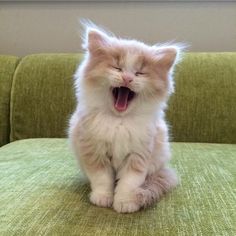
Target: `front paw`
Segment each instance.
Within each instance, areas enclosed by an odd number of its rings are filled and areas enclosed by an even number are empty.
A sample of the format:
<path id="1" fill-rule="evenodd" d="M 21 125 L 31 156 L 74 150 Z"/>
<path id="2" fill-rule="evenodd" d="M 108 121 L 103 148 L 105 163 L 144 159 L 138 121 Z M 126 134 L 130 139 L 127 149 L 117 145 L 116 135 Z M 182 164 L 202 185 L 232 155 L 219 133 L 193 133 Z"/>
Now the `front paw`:
<path id="1" fill-rule="evenodd" d="M 121 198 L 115 196 L 113 206 L 114 210 L 120 213 L 130 213 L 135 212 L 139 210 L 141 206 L 138 203 L 138 202 L 131 198 L 124 198 L 124 196 Z"/>
<path id="2" fill-rule="evenodd" d="M 126 202 L 120 201 L 115 201 L 113 205 L 114 210 L 118 212 L 119 213 L 130 213 L 138 211 L 140 208 L 140 207 L 137 203 L 130 201 Z"/>
<path id="3" fill-rule="evenodd" d="M 113 202 L 113 194 L 101 193 L 91 192 L 90 197 L 91 204 L 92 203 L 100 207 L 111 207 L 111 206 Z"/>

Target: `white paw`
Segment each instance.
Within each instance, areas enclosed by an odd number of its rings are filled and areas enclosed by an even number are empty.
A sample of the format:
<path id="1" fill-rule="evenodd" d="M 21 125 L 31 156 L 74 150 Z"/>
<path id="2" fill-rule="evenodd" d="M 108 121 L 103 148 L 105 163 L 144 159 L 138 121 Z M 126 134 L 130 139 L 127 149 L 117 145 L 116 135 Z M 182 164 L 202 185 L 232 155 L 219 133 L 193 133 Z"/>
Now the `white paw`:
<path id="1" fill-rule="evenodd" d="M 113 195 L 109 194 L 104 194 L 93 192 L 91 192 L 90 197 L 91 204 L 92 203 L 100 207 L 110 207 L 112 205 L 113 201 Z"/>
<path id="2" fill-rule="evenodd" d="M 114 201 L 113 206 L 113 207 L 117 212 L 122 213 L 130 213 L 138 211 L 140 209 L 140 205 L 136 203 L 133 201 Z"/>

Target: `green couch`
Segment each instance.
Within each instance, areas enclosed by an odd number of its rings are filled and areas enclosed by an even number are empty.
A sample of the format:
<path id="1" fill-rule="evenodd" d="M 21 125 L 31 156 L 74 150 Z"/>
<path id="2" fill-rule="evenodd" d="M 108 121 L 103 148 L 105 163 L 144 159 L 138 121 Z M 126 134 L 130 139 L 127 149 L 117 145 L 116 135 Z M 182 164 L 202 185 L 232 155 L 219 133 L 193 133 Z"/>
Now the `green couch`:
<path id="1" fill-rule="evenodd" d="M 21 59 L 13 56 L 0 56 L 0 235 L 69 235 L 118 236 L 179 235 L 183 236 L 202 235 L 236 235 L 236 144 L 236 53 L 188 53 L 182 63 L 176 69 L 176 92 L 170 99 L 167 117 L 170 127 L 173 154 L 171 164 L 177 171 L 181 179 L 181 184 L 157 204 L 139 212 L 131 214 L 119 214 L 112 209 L 100 208 L 90 204 L 88 199 L 89 187 L 80 171 L 69 147 L 66 137 L 69 117 L 75 106 L 75 100 L 72 77 L 76 67 L 82 59 L 82 55 L 76 54 L 40 54 L 27 56 Z"/>

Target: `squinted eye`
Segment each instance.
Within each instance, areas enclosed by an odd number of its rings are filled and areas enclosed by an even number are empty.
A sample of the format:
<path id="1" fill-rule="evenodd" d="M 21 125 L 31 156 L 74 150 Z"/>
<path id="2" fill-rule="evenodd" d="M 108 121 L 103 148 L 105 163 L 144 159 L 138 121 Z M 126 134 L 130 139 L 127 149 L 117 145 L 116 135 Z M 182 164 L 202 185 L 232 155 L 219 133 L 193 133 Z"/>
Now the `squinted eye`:
<path id="1" fill-rule="evenodd" d="M 136 76 L 144 75 L 144 73 L 140 72 L 136 72 L 135 75 Z"/>
<path id="2" fill-rule="evenodd" d="M 113 65 L 113 68 L 120 72 L 123 70 L 119 67 L 114 67 Z"/>

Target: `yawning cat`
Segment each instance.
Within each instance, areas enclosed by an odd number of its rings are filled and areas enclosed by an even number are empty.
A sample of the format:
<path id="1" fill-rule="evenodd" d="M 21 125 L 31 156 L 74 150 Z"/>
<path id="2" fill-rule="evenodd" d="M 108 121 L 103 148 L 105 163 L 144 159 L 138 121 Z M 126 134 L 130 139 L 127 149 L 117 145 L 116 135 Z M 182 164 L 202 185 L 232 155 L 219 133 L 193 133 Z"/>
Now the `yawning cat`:
<path id="1" fill-rule="evenodd" d="M 178 45 L 159 45 L 149 46 L 139 41 L 122 39 L 93 26 L 87 26 L 83 46 L 86 52 L 84 58 L 75 75 L 75 83 L 78 105 L 70 121 L 69 136 L 75 154 L 91 185 L 90 201 L 97 206 L 106 207 L 113 207 L 116 211 L 125 213 L 137 211 L 141 208 L 149 205 L 160 199 L 162 195 L 176 186 L 178 181 L 175 172 L 167 166 L 170 156 L 170 151 L 168 139 L 168 129 L 164 117 L 164 111 L 169 96 L 173 91 L 173 82 L 172 77 L 174 66 L 179 62 L 181 49 Z"/>

